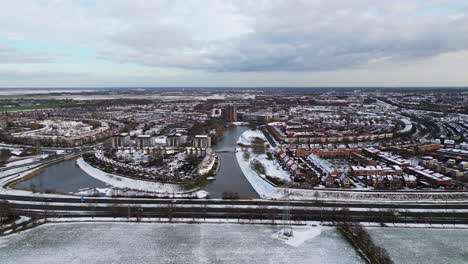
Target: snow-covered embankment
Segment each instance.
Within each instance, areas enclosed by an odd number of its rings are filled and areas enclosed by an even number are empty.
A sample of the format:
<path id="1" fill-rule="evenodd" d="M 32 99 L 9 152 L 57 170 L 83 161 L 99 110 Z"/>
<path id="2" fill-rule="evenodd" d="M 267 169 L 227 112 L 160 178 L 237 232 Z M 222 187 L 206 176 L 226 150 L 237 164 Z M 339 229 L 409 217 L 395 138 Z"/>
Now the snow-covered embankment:
<path id="1" fill-rule="evenodd" d="M 238 138 L 240 139 L 236 142 L 244 148 L 236 147 L 236 158 L 241 169 L 249 182 L 258 194 L 263 198 L 281 198 L 274 185 L 266 179 L 266 175 L 286 181 L 289 181 L 289 173 L 281 168 L 281 166 L 273 159 L 268 159 L 266 153 L 255 153 L 251 151 L 250 146 L 252 146 L 256 138 L 259 138 L 266 142 L 266 140 L 262 132 L 258 130 L 247 130 Z M 265 166 L 265 174 L 261 174 L 252 169 L 250 165 L 253 160 L 256 160 Z M 244 152 L 248 152 L 247 159 L 244 156 Z"/>

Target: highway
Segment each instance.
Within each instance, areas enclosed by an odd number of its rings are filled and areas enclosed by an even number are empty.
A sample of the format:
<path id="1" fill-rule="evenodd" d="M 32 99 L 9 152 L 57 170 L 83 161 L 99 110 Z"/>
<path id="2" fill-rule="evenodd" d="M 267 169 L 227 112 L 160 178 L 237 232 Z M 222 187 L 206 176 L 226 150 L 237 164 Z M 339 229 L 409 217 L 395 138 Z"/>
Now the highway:
<path id="1" fill-rule="evenodd" d="M 0 199 L 7 200 L 13 210 L 22 215 L 33 216 L 41 218 L 50 217 L 63 217 L 67 218 L 86 217 L 107 217 L 111 219 L 115 217 L 143 217 L 179 219 L 236 219 L 279 221 L 287 217 L 293 221 L 325 221 L 330 222 L 341 221 L 376 222 L 440 224 L 468 224 L 468 202 L 458 203 L 356 203 L 339 201 L 335 202 L 327 201 L 283 201 L 261 200 L 231 200 L 209 199 L 133 199 L 111 198 L 87 198 L 82 203 L 79 198 L 43 197 L 4 195 L 0 195 Z"/>
<path id="2" fill-rule="evenodd" d="M 329 207 L 343 207 L 366 208 L 397 208 L 420 209 L 468 209 L 468 201 L 460 203 L 440 202 L 429 203 L 407 202 L 401 202 L 387 203 L 371 201 L 367 202 L 323 201 L 319 200 L 315 201 L 291 201 L 265 200 L 261 199 L 251 200 L 234 200 L 212 199 L 159 199 L 137 198 L 107 198 L 85 197 L 85 203 L 110 204 L 123 204 L 146 205 L 151 204 L 155 205 L 160 204 L 172 204 L 201 205 L 205 204 L 220 205 L 227 205 L 246 206 L 250 205 L 263 206 L 283 206 L 288 203 L 291 206 L 314 207 L 318 205 Z M 44 202 L 51 203 L 81 203 L 80 197 L 28 196 L 10 195 L 0 194 L 0 200 L 6 200 L 11 202 L 18 201 Z"/>

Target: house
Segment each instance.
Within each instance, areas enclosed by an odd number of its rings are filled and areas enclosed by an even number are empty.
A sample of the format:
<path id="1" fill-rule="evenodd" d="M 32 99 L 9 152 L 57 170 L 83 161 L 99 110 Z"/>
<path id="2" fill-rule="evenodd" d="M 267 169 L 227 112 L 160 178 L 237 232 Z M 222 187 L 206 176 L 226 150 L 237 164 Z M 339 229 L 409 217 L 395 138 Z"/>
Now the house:
<path id="1" fill-rule="evenodd" d="M 343 172 L 337 180 L 340 185 L 345 188 L 349 188 L 351 183 L 351 181 L 349 177 L 344 173 Z"/>

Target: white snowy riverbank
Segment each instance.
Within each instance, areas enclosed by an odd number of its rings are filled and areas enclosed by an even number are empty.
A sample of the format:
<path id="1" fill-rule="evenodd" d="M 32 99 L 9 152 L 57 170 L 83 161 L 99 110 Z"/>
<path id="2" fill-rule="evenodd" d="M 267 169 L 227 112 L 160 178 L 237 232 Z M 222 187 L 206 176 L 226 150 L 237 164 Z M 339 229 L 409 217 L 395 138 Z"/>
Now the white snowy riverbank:
<path id="1" fill-rule="evenodd" d="M 237 142 L 238 145 L 245 146 L 251 146 L 255 138 L 259 138 L 265 141 L 266 141 L 266 139 L 262 132 L 259 130 L 247 130 L 240 136 Z"/>
<path id="2" fill-rule="evenodd" d="M 249 182 L 258 194 L 263 198 L 279 198 L 276 189 L 273 185 L 266 181 L 265 176 L 258 175 L 250 166 L 250 161 L 252 158 L 247 161 L 242 158 L 243 153 L 240 148 L 236 148 L 236 158 L 241 169 L 243 173 Z"/>

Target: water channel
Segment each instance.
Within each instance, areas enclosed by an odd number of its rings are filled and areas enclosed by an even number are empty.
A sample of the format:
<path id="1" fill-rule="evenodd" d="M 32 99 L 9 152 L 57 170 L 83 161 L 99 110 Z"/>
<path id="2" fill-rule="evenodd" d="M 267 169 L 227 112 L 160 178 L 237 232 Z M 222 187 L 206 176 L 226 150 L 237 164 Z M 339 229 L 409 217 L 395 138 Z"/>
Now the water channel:
<path id="1" fill-rule="evenodd" d="M 215 198 L 222 198 L 222 193 L 226 191 L 235 192 L 242 196 L 249 196 L 255 198 L 259 198 L 259 196 L 245 177 L 241 169 L 238 164 L 235 153 L 235 148 L 237 145 L 237 141 L 242 133 L 248 129 L 244 126 L 235 126 L 225 132 L 223 139 L 214 147 L 214 148 L 221 161 L 221 166 L 215 180 L 203 189 L 210 193 L 210 197 Z"/>
<path id="2" fill-rule="evenodd" d="M 86 189 L 111 187 L 108 185 L 90 176 L 78 167 L 75 164 L 75 159 L 71 160 L 68 160 L 46 168 L 45 170 L 32 178 L 16 183 L 12 188 L 33 189 L 40 191 L 52 190 L 56 192 L 65 193 L 74 193 Z"/>
<path id="3" fill-rule="evenodd" d="M 247 128 L 243 126 L 234 126 L 226 132 L 223 138 L 214 148 L 217 151 L 227 151 L 218 153 L 221 163 L 220 169 L 216 177 L 216 180 L 211 182 L 203 189 L 209 192 L 212 198 L 221 198 L 223 192 L 227 191 L 236 192 L 240 195 L 258 198 L 258 195 L 243 174 L 237 162 L 234 150 L 236 146 L 238 138 Z M 62 193 L 75 193 L 82 190 L 96 188 L 105 188 L 110 186 L 90 176 L 74 164 L 76 160 L 69 160 L 49 167 L 33 178 L 17 183 L 12 187 L 16 188 L 29 189 L 34 189 L 40 191 L 51 190 Z"/>

